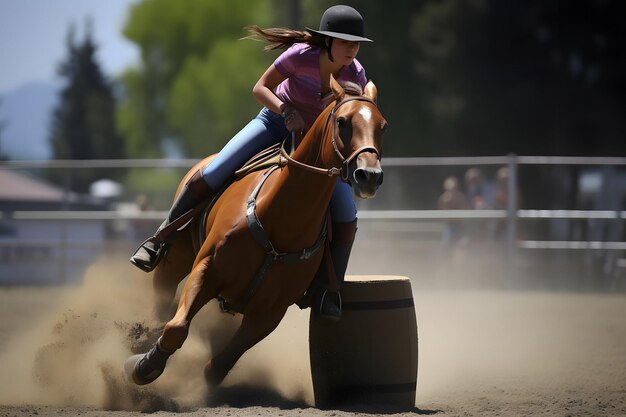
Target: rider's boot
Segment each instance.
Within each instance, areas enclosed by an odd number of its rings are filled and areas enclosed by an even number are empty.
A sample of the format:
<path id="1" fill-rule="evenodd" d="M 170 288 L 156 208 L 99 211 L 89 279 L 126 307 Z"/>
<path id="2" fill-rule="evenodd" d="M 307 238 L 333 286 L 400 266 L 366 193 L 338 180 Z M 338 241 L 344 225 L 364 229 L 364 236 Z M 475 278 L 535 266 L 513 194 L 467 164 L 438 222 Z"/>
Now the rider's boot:
<path id="1" fill-rule="evenodd" d="M 152 237 L 143 242 L 137 249 L 130 259 L 131 263 L 146 272 L 152 271 L 159 263 L 167 251 L 167 243 L 172 240 L 177 230 L 185 224 L 182 224 L 177 227 L 168 227 L 174 222 L 203 202 L 211 198 L 214 192 L 202 177 L 201 171 L 197 171 L 187 182 L 178 196 L 170 210 L 167 218 Z"/>
<path id="2" fill-rule="evenodd" d="M 332 236 L 332 240 L 330 243 L 330 253 L 336 278 L 340 288 L 345 278 L 345 274 L 357 229 L 357 219 L 352 222 L 346 223 L 333 223 Z M 342 313 L 341 296 L 339 291 L 333 292 L 327 289 L 322 292 L 315 306 L 318 316 L 324 318 L 336 321 L 340 319 Z M 322 266 L 319 270 L 314 281 L 329 283 L 328 268 Z"/>
<path id="3" fill-rule="evenodd" d="M 146 354 L 142 354 L 134 355 L 127 359 L 124 367 L 127 375 L 135 384 L 140 385 L 148 384 L 154 381 L 163 373 L 168 359 L 174 352 L 165 350 L 161 344 L 161 337 Z"/>

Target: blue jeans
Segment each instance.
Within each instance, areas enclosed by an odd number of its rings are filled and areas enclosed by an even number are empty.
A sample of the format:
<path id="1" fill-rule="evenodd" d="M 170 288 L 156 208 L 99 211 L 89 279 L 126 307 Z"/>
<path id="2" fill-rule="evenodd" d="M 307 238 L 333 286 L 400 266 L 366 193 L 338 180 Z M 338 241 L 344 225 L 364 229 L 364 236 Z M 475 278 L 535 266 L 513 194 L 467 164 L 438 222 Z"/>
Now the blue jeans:
<path id="1" fill-rule="evenodd" d="M 283 117 L 263 107 L 258 115 L 231 139 L 211 162 L 202 169 L 203 178 L 212 189 L 217 190 L 246 162 L 255 155 L 265 149 L 283 140 L 289 133 L 285 125 Z M 330 210 L 333 221 L 342 223 L 353 222 L 356 218 L 356 207 L 353 200 L 350 186 L 338 179 L 333 194 L 330 204 Z"/>

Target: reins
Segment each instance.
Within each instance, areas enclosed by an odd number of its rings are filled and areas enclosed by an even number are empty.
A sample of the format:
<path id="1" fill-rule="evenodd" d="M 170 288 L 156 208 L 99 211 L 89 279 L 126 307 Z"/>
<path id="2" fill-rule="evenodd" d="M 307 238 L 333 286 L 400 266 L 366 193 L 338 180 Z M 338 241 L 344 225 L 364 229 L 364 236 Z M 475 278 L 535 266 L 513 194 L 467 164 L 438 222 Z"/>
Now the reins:
<path id="1" fill-rule="evenodd" d="M 339 102 L 333 107 L 328 116 L 325 123 L 322 137 L 325 138 L 328 131 L 328 126 L 332 119 L 331 143 L 335 152 L 339 158 L 342 167 L 321 168 L 303 163 L 294 159 L 285 151 L 284 147 L 281 147 L 281 156 L 285 158 L 288 163 L 313 173 L 330 176 L 340 175 L 344 181 L 348 181 L 348 168 L 353 159 L 366 150 L 374 152 L 380 157 L 380 153 L 378 149 L 371 145 L 367 145 L 360 147 L 354 151 L 346 158 L 341 154 L 337 145 L 335 128 L 336 120 L 336 112 L 339 107 L 351 101 L 362 101 L 371 103 L 376 107 L 376 102 L 366 97 L 358 96 L 356 97 L 348 97 Z"/>
<path id="2" fill-rule="evenodd" d="M 294 264 L 307 261 L 321 250 L 326 242 L 329 218 L 327 212 L 317 239 L 313 245 L 298 252 L 285 253 L 276 251 L 258 217 L 256 210 L 256 200 L 263 186 L 272 173 L 279 169 L 280 165 L 275 165 L 265 172 L 248 198 L 246 204 L 246 218 L 248 226 L 253 238 L 267 252 L 263 263 L 253 278 L 252 282 L 237 305 L 233 306 L 226 302 L 223 297 L 218 296 L 220 306 L 223 312 L 243 312 L 275 262 Z M 338 108 L 350 101 L 366 101 L 375 105 L 374 101 L 366 97 L 358 96 L 345 99 L 336 104 L 329 114 L 324 126 L 322 138 L 326 138 L 328 130 L 328 124 L 332 121 L 332 145 L 341 162 L 342 167 L 320 168 L 294 160 L 285 150 L 285 146 L 281 146 L 281 156 L 285 158 L 287 163 L 311 172 L 328 176 L 340 175 L 346 182 L 348 175 L 348 166 L 357 155 L 364 150 L 370 150 L 380 156 L 379 150 L 372 146 L 363 146 L 352 152 L 348 158 L 344 158 L 337 146 L 335 131 L 335 113 Z"/>

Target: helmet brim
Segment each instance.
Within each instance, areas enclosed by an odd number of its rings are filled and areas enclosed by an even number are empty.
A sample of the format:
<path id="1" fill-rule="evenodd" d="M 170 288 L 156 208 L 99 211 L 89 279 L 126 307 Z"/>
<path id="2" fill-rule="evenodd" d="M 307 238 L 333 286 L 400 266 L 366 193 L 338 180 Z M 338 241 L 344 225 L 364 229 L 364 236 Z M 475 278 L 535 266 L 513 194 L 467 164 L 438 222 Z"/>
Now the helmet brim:
<path id="1" fill-rule="evenodd" d="M 326 31 L 320 31 L 316 30 L 306 27 L 305 29 L 310 32 L 322 35 L 345 40 L 349 41 L 362 42 L 374 42 L 371 39 L 354 35 L 347 34 L 338 32 Z"/>

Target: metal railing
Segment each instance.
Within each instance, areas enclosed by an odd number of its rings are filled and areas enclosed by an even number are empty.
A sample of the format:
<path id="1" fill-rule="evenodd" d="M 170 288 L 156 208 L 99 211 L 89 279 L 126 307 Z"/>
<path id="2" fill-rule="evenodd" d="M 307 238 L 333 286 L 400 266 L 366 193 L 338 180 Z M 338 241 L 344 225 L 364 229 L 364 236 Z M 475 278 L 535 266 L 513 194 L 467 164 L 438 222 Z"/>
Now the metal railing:
<path id="1" fill-rule="evenodd" d="M 463 166 L 500 165 L 508 167 L 508 203 L 506 209 L 500 210 L 359 210 L 359 218 L 366 220 L 440 220 L 463 219 L 506 219 L 506 247 L 511 254 L 518 248 L 532 249 L 536 248 L 624 250 L 625 242 L 547 241 L 525 241 L 517 239 L 518 221 L 522 219 L 626 219 L 626 211 L 598 210 L 547 210 L 543 209 L 519 210 L 517 200 L 519 165 L 576 165 L 599 166 L 626 166 L 626 157 L 574 157 L 552 156 L 525 156 L 510 155 L 506 156 L 471 157 L 395 157 L 385 158 L 383 167 Z M 102 168 L 187 168 L 197 163 L 199 159 L 125 159 L 123 160 L 82 160 L 0 161 L 0 170 L 37 169 L 63 169 L 68 170 Z M 139 220 L 162 220 L 167 213 L 163 211 L 149 211 L 138 213 L 128 213 L 112 211 L 15 211 L 8 214 L 0 209 L 0 219 L 39 220 Z"/>

